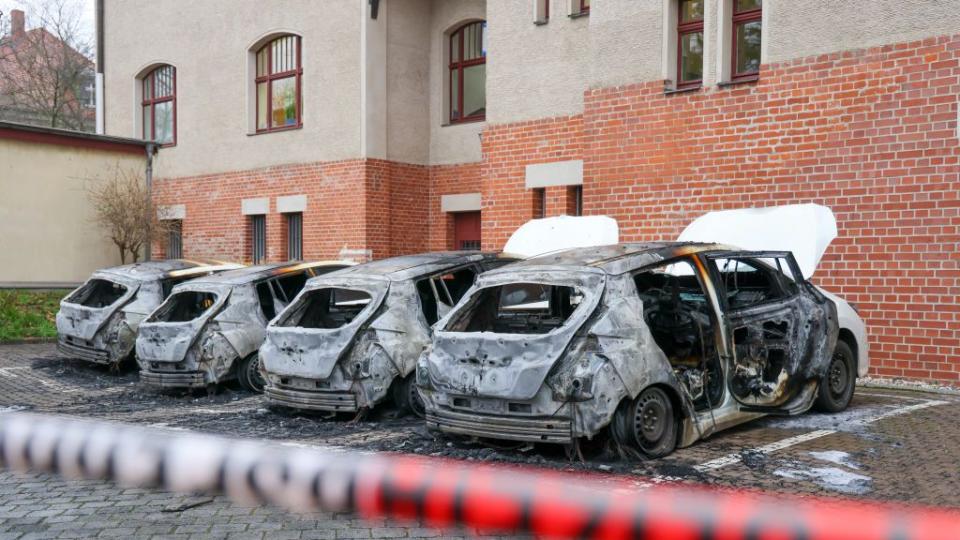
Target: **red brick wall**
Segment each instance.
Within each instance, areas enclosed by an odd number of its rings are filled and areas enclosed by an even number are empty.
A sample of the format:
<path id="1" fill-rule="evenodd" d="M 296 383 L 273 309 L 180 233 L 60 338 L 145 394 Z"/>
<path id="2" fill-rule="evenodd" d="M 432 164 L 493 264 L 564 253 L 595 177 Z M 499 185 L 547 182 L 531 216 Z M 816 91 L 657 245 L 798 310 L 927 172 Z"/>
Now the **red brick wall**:
<path id="1" fill-rule="evenodd" d="M 857 304 L 870 325 L 873 374 L 960 383 L 960 142 L 957 138 L 958 97 L 960 93 L 960 35 L 816 57 L 763 68 L 759 83 L 665 95 L 661 81 L 585 92 L 583 116 L 490 127 L 484 135 L 484 247 L 497 248 L 532 209 L 523 174 L 525 164 L 566 159 L 584 159 L 584 214 L 607 214 L 619 220 L 622 240 L 674 239 L 688 222 L 709 210 L 813 202 L 830 206 L 838 217 L 839 234 L 815 277 L 817 282 Z"/>

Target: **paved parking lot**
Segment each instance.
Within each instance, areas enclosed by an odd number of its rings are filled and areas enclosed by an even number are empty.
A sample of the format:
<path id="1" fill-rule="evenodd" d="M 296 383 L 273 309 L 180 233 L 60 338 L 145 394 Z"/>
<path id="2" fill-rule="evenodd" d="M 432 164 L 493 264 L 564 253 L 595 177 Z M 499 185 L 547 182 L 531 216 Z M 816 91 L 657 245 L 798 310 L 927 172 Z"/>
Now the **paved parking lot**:
<path id="1" fill-rule="evenodd" d="M 956 507 L 960 506 L 960 468 L 960 399 L 953 396 L 860 387 L 850 409 L 842 414 L 763 419 L 710 437 L 665 459 L 648 462 L 624 462 L 606 454 L 586 464 L 568 460 L 561 450 L 546 448 L 496 449 L 432 436 L 413 418 L 396 418 L 384 412 L 351 422 L 277 413 L 266 409 L 261 398 L 229 388 L 214 396 L 167 396 L 141 390 L 135 373 L 114 374 L 79 363 L 56 358 L 52 344 L 0 346 L 0 410 L 21 409 L 221 434 L 233 437 L 267 438 L 285 443 L 446 456 L 470 460 L 521 463 L 564 469 L 634 475 L 639 485 L 653 481 L 694 482 L 792 493 L 877 499 Z M 274 509 L 240 507 L 220 498 L 195 498 L 138 490 L 123 490 L 97 482 L 67 482 L 41 475 L 22 477 L 0 472 L 0 538 L 77 538 L 97 536 L 135 536 L 166 538 L 383 538 L 469 535 L 470 531 L 438 531 L 409 524 L 356 522 L 349 516 L 322 514 L 294 517 Z"/>

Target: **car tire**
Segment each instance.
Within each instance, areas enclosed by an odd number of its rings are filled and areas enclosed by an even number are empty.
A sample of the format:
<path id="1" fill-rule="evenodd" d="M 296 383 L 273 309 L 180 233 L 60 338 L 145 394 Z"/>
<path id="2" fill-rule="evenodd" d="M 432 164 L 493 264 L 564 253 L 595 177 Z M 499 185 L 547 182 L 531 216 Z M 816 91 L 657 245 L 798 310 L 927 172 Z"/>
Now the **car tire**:
<path id="1" fill-rule="evenodd" d="M 855 389 L 857 374 L 855 356 L 850 346 L 845 341 L 838 341 L 826 373 L 819 386 L 818 394 L 815 404 L 815 409 L 822 412 L 831 413 L 841 412 L 847 408 L 852 399 Z"/>
<path id="2" fill-rule="evenodd" d="M 238 380 L 242 387 L 254 393 L 264 393 L 265 382 L 260 372 L 260 361 L 258 353 L 254 353 L 241 361 L 238 367 Z"/>
<path id="3" fill-rule="evenodd" d="M 408 376 L 398 380 L 394 384 L 392 390 L 392 396 L 397 409 L 402 412 L 411 413 L 420 418 L 425 418 L 425 406 L 415 383 L 415 373 L 408 374 Z"/>
<path id="4" fill-rule="evenodd" d="M 626 402 L 618 410 L 614 420 L 617 424 L 614 433 L 616 438 L 621 444 L 625 443 L 642 454 L 645 458 L 660 458 L 673 452 L 676 447 L 679 425 L 677 413 L 672 400 L 663 388 L 652 386 L 642 391 L 637 398 Z"/>

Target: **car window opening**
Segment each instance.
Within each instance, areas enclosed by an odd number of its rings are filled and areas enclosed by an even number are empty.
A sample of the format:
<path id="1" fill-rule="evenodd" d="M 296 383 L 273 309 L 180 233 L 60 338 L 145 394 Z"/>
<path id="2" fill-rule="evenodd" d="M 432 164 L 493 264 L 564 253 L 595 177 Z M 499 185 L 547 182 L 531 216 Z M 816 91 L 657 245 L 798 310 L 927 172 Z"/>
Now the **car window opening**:
<path id="1" fill-rule="evenodd" d="M 724 394 L 722 369 L 716 349 L 714 325 L 706 295 L 689 262 L 682 261 L 659 266 L 635 275 L 634 281 L 643 306 L 643 316 L 654 340 L 667 357 L 677 377 L 684 386 L 697 409 L 704 409 L 718 405 Z"/>
<path id="2" fill-rule="evenodd" d="M 512 283 L 482 289 L 460 315 L 453 320 L 446 330 L 460 332 L 488 332 L 508 334 L 545 334 L 563 326 L 583 301 L 584 295 L 580 289 L 569 286 L 552 285 L 540 283 Z"/>
<path id="3" fill-rule="evenodd" d="M 756 260 L 744 259 L 717 259 L 716 263 L 725 291 L 728 309 L 733 310 L 742 309 L 791 296 L 799 292 L 797 283 L 784 274 L 782 269 L 787 266 L 778 259 L 767 259 L 772 265 L 781 270 L 776 272 L 770 267 Z"/>
<path id="4" fill-rule="evenodd" d="M 184 291 L 173 294 L 151 317 L 150 322 L 186 322 L 194 320 L 202 316 L 215 304 L 217 297 L 214 293 L 198 291 Z"/>
<path id="5" fill-rule="evenodd" d="M 349 325 L 370 303 L 373 299 L 369 293 L 359 290 L 339 288 L 323 288 L 309 291 L 303 295 L 294 308 L 282 320 L 277 322 L 277 326 L 319 329 L 334 329 Z"/>
<path id="6" fill-rule="evenodd" d="M 126 294 L 128 288 L 121 284 L 107 280 L 101 279 L 91 279 L 67 298 L 65 302 L 93 308 L 101 308 L 109 306 L 113 304 Z"/>
<path id="7" fill-rule="evenodd" d="M 415 283 L 422 311 L 427 322 L 431 326 L 444 316 L 456 305 L 473 283 L 477 273 L 471 268 L 464 268 L 459 270 L 425 278 Z"/>

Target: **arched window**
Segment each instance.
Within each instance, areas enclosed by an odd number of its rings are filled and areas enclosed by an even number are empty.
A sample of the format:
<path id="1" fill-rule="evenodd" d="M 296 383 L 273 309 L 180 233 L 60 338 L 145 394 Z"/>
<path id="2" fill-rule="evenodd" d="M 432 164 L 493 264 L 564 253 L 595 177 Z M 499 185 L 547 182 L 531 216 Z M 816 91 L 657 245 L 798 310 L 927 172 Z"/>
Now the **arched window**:
<path id="1" fill-rule="evenodd" d="M 159 143 L 163 145 L 174 145 L 176 141 L 176 69 L 170 65 L 163 65 L 154 69 L 142 78 L 142 135 L 143 139 Z"/>
<path id="2" fill-rule="evenodd" d="M 485 116 L 486 88 L 486 72 L 485 68 L 486 56 L 486 21 L 479 21 L 466 24 L 455 31 L 450 35 L 449 94 L 449 119 L 451 123 L 483 120 Z"/>
<path id="3" fill-rule="evenodd" d="M 256 52 L 256 132 L 263 132 L 301 127 L 301 90 L 302 84 L 301 41 L 299 36 L 287 35 L 271 40 Z"/>

